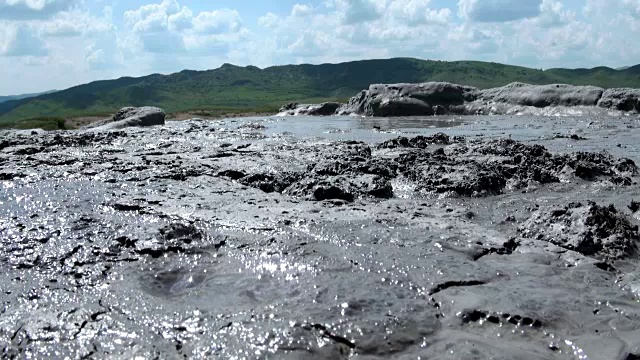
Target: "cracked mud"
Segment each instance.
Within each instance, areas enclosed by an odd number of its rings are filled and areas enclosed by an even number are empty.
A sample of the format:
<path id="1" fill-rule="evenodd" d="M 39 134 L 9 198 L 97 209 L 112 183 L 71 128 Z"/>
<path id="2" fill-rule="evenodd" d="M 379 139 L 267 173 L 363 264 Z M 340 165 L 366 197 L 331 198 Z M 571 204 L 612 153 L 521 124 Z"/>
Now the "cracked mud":
<path id="1" fill-rule="evenodd" d="M 3 358 L 181 358 L 374 359 L 379 358 L 476 359 L 628 359 L 640 356 L 639 179 L 638 117 L 630 116 L 598 117 L 479 117 L 421 119 L 281 118 L 172 122 L 157 127 L 85 132 L 32 133 L 16 131 L 0 133 L 0 291 L 0 353 Z"/>

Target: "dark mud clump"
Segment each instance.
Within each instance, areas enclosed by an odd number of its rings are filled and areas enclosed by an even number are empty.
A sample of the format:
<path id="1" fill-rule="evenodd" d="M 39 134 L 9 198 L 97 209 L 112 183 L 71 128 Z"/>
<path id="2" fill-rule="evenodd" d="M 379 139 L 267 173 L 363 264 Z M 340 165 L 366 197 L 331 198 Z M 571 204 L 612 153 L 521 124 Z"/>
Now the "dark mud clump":
<path id="1" fill-rule="evenodd" d="M 383 142 L 377 147 L 390 149 L 395 148 L 418 148 L 423 149 L 435 144 L 442 145 L 449 145 L 455 142 L 464 142 L 464 137 L 457 137 L 451 138 L 447 135 L 443 133 L 438 133 L 431 136 L 417 136 L 412 138 L 400 137 Z"/>
<path id="2" fill-rule="evenodd" d="M 194 254 L 202 252 L 212 248 L 218 249 L 226 243 L 224 239 L 208 234 L 193 223 L 184 222 L 174 222 L 159 229 L 159 236 L 149 239 L 138 241 L 129 240 L 135 247 L 135 251 L 141 255 L 148 255 L 154 258 L 158 258 L 173 253 Z M 121 245 L 126 245 L 126 242 L 119 241 Z"/>
<path id="3" fill-rule="evenodd" d="M 267 193 L 281 193 L 314 201 L 333 200 L 340 200 L 352 202 L 359 198 L 393 198 L 393 190 L 390 180 L 397 176 L 396 166 L 386 159 L 372 157 L 372 149 L 365 143 L 352 141 L 329 143 L 328 148 L 321 154 L 321 149 L 313 149 L 308 153 L 318 158 L 309 164 L 304 172 L 287 171 L 268 173 L 247 173 L 243 170 L 226 170 L 219 172 L 217 176 L 232 179 L 243 185 L 259 189 Z"/>
<path id="4" fill-rule="evenodd" d="M 637 254 L 640 237 L 637 226 L 633 226 L 625 216 L 612 205 L 606 206 L 600 206 L 593 202 L 589 202 L 586 206 L 580 203 L 572 203 L 563 208 L 554 208 L 537 212 L 518 229 L 523 237 L 546 241 L 561 247 L 578 252 L 584 255 L 607 260 L 611 260 L 627 258 Z"/>
<path id="5" fill-rule="evenodd" d="M 348 202 L 353 202 L 357 197 L 370 196 L 378 198 L 389 198 L 393 197 L 393 189 L 389 181 L 381 176 L 371 175 L 363 175 L 357 177 L 335 176 L 330 176 L 319 179 L 309 179 L 297 182 L 287 189 L 285 193 L 289 195 L 320 201 L 325 200 L 344 200 Z"/>
<path id="6" fill-rule="evenodd" d="M 613 186 L 613 177 L 637 182 L 634 162 L 595 152 L 557 154 L 533 143 L 475 137 L 455 138 L 444 134 L 399 138 L 379 146 L 357 141 L 332 141 L 266 132 L 267 142 L 255 137 L 261 123 L 174 121 L 163 127 L 131 128 L 115 131 L 39 133 L 0 132 L 0 276 L 2 303 L 0 307 L 0 357 L 141 358 L 417 358 L 564 358 L 576 353 L 593 358 L 615 358 L 637 353 L 639 339 L 637 246 L 638 234 L 634 221 L 609 207 L 586 205 L 567 207 L 557 199 L 613 199 L 626 205 L 637 196 L 636 187 Z M 522 235 L 549 241 L 528 240 L 514 234 L 516 222 L 528 219 L 537 200 L 557 206 L 539 212 L 521 228 Z M 445 199 L 449 196 L 488 196 L 512 191 L 509 195 L 479 200 Z M 598 258 L 582 266 L 571 260 L 583 257 L 568 246 Z M 581 148 L 596 149 L 603 142 L 582 142 Z M 591 126 L 584 131 L 588 138 L 602 138 Z M 422 192 L 441 194 L 443 199 L 423 199 Z M 534 194 L 519 195 L 521 187 Z M 566 248 L 550 244 L 562 241 Z"/>
<path id="7" fill-rule="evenodd" d="M 631 159 L 616 159 L 606 153 L 579 152 L 567 154 L 552 154 L 544 146 L 527 144 L 510 139 L 488 140 L 470 140 L 460 136 L 450 137 L 442 132 L 430 136 L 400 137 L 379 144 L 375 150 L 365 143 L 350 141 L 325 144 L 321 147 L 310 147 L 304 155 L 310 159 L 306 171 L 270 173 L 249 173 L 243 169 L 224 170 L 217 175 L 269 193 L 275 192 L 312 200 L 322 200 L 339 199 L 351 202 L 359 198 L 390 198 L 394 196 L 392 180 L 401 177 L 414 183 L 417 193 L 476 197 L 498 195 L 508 190 L 526 189 L 546 184 L 559 183 L 564 179 L 570 182 L 572 177 L 588 181 L 606 181 L 617 186 L 629 186 L 635 183 L 633 178 L 637 173 L 637 165 Z"/>
<path id="8" fill-rule="evenodd" d="M 478 196 L 497 195 L 503 193 L 506 188 L 517 189 L 526 188 L 530 185 L 556 183 L 561 181 L 560 174 L 573 175 L 584 180 L 593 181 L 607 179 L 617 185 L 630 185 L 634 182 L 631 177 L 637 173 L 637 168 L 634 162 L 628 159 L 615 160 L 610 154 L 578 152 L 566 155 L 556 155 L 549 152 L 545 147 L 538 145 L 528 145 L 511 139 L 491 140 L 478 140 L 463 142 L 459 138 L 455 139 L 457 143 L 446 148 L 432 146 L 433 152 L 426 143 L 449 144 L 448 138 L 437 134 L 429 139 L 415 139 L 400 138 L 384 143 L 381 147 L 398 147 L 421 148 L 400 155 L 394 159 L 397 164 L 399 173 L 415 182 L 419 191 L 437 193 L 450 193 L 462 196 Z"/>

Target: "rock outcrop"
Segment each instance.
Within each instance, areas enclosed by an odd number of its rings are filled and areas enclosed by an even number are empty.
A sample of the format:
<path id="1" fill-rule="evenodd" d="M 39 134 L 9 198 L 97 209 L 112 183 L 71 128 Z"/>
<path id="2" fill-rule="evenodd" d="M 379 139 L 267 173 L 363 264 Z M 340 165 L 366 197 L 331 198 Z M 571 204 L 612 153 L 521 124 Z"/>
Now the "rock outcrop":
<path id="1" fill-rule="evenodd" d="M 109 129 L 120 129 L 130 127 L 145 127 L 159 125 L 164 125 L 166 115 L 163 109 L 155 107 L 125 107 L 120 110 L 110 119 L 99 123 L 93 124 L 92 128 L 104 130 Z"/>
<path id="2" fill-rule="evenodd" d="M 598 107 L 609 108 L 624 111 L 630 111 L 640 112 L 640 89 L 618 88 L 611 89 L 607 89 L 598 102 Z"/>
<path id="3" fill-rule="evenodd" d="M 281 116 L 306 115 L 356 115 L 378 117 L 403 116 L 422 116 L 456 114 L 464 115 L 481 114 L 507 114 L 521 108 L 573 107 L 575 106 L 600 108 L 640 113 L 640 89 L 619 88 L 606 90 L 602 88 L 591 86 L 578 86 L 563 84 L 541 85 L 533 85 L 522 83 L 512 83 L 502 87 L 481 90 L 473 87 L 443 82 L 428 82 L 415 84 L 375 84 L 350 99 L 346 104 L 326 103 L 317 105 L 292 103 L 284 106 L 280 109 Z"/>
<path id="4" fill-rule="evenodd" d="M 477 97 L 483 102 L 489 102 L 504 103 L 514 105 L 531 106 L 541 108 L 551 106 L 596 106 L 604 91 L 602 88 L 590 86 L 576 86 L 563 84 L 545 85 L 533 85 L 521 83 L 512 83 L 503 87 L 482 90 L 477 93 Z"/>
<path id="5" fill-rule="evenodd" d="M 418 84 L 399 84 L 387 85 L 381 84 L 371 85 L 369 89 L 360 93 L 339 110 L 340 113 L 382 117 L 391 116 L 432 115 L 454 112 L 460 112 L 465 103 L 475 100 L 477 89 L 472 87 L 464 86 L 442 82 L 431 82 Z"/>
<path id="6" fill-rule="evenodd" d="M 580 203 L 572 203 L 563 208 L 554 208 L 535 213 L 532 218 L 526 221 L 519 229 L 524 237 L 547 241 L 566 249 L 578 252 L 584 255 L 607 260 L 612 260 L 625 258 L 637 253 L 640 236 L 637 226 L 633 226 L 623 214 L 617 211 L 613 205 L 607 206 L 600 206 L 593 202 L 589 202 L 586 206 Z"/>
<path id="7" fill-rule="evenodd" d="M 320 104 L 303 104 L 293 103 L 287 104 L 280 108 L 280 114 L 287 116 L 297 116 L 301 115 L 318 116 L 327 116 L 334 115 L 338 109 L 343 104 L 335 102 L 327 102 Z"/>

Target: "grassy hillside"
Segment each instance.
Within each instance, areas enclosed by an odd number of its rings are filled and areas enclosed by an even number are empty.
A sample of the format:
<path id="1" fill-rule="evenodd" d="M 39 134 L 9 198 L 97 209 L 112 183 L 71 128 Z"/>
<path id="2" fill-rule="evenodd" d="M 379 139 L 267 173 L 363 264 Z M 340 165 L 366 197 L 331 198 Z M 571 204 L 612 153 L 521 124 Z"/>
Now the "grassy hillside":
<path id="1" fill-rule="evenodd" d="M 40 93 L 26 94 L 16 95 L 4 96 L 0 96 L 0 103 L 7 101 L 14 100 L 19 100 L 34 97 L 45 94 L 51 93 L 56 91 L 58 90 L 51 90 L 53 91 L 49 91 Z"/>
<path id="2" fill-rule="evenodd" d="M 445 81 L 485 88 L 499 86 L 516 81 L 538 84 L 562 83 L 608 87 L 640 87 L 640 65 L 619 70 L 602 67 L 591 69 L 551 69 L 546 71 L 502 64 L 471 61 L 446 62 L 401 58 L 394 59 L 357 61 L 338 64 L 277 66 L 261 69 L 252 66 L 240 67 L 226 64 L 216 70 L 200 71 L 184 71 L 169 75 L 155 74 L 138 78 L 127 77 L 114 80 L 98 81 L 64 90 L 27 99 L 0 102 L 0 126 L 10 126 L 23 119 L 43 117 L 71 117 L 109 114 L 124 106 L 156 105 L 170 113 L 196 110 L 218 112 L 263 112 L 274 111 L 288 101 L 317 102 L 329 100 L 344 100 L 374 83 Z"/>

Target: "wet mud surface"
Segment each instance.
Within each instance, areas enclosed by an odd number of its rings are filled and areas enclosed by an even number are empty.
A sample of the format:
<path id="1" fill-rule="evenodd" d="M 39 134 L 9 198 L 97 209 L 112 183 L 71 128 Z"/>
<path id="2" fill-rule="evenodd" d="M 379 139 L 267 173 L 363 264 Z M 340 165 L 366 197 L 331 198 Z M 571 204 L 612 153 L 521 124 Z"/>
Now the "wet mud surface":
<path id="1" fill-rule="evenodd" d="M 274 118 L 171 122 L 161 127 L 85 132 L 0 132 L 0 353 L 3 358 L 133 358 L 366 359 L 391 358 L 456 359 L 632 359 L 640 355 L 639 177 L 640 122 L 637 116 L 539 116 L 438 118 L 434 119 Z"/>

